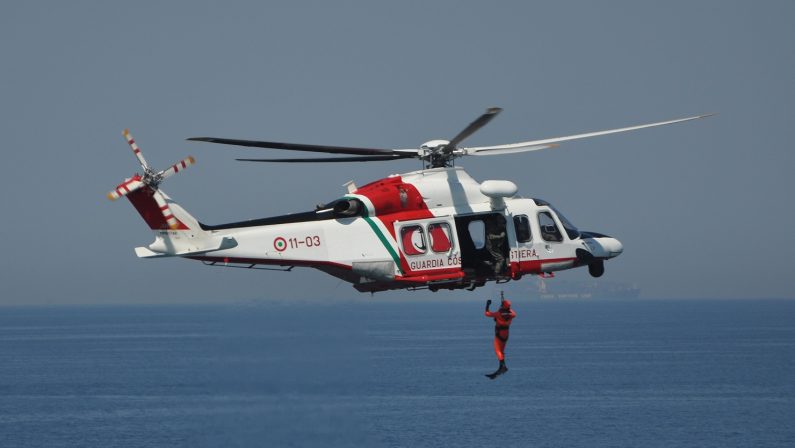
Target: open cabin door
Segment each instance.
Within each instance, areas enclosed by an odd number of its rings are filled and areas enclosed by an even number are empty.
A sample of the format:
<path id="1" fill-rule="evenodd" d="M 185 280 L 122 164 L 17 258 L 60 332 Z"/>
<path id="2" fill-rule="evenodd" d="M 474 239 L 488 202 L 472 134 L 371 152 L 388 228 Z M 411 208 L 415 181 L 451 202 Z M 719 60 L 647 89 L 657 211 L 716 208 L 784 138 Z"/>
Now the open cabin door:
<path id="1" fill-rule="evenodd" d="M 484 213 L 456 217 L 455 221 L 460 247 L 462 268 L 467 275 L 475 275 L 481 277 L 496 277 L 509 275 L 508 263 L 509 263 L 510 248 L 505 216 L 500 213 Z"/>

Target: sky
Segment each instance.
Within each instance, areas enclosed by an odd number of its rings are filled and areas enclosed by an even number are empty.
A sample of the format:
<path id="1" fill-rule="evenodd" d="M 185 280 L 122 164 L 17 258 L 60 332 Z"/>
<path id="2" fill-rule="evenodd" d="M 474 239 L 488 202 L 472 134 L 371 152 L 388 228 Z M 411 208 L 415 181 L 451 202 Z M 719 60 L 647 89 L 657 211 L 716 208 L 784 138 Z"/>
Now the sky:
<path id="1" fill-rule="evenodd" d="M 351 146 L 410 148 L 435 138 L 449 139 L 491 105 L 505 110 L 465 143 L 470 146 L 511 143 L 715 112 L 720 114 L 705 120 L 567 143 L 553 150 L 461 161 L 474 179 L 512 179 L 523 196 L 545 198 L 582 229 L 609 234 L 624 242 L 624 255 L 607 263 L 604 280 L 639 285 L 645 298 L 792 298 L 795 287 L 790 230 L 794 220 L 791 172 L 794 166 L 791 132 L 795 115 L 794 3 L 789 1 L 435 2 L 243 2 L 3 2 L 0 6 L 0 112 L 3 255 L 0 259 L 0 304 L 147 303 L 219 302 L 257 299 L 370 298 L 334 278 L 307 268 L 284 273 L 212 268 L 187 260 L 139 260 L 132 249 L 152 242 L 152 234 L 127 201 L 108 202 L 104 194 L 139 169 L 120 132 L 129 127 L 151 165 L 163 168 L 191 154 L 198 164 L 163 183 L 163 190 L 204 223 L 213 224 L 301 211 L 344 193 L 344 182 L 366 183 L 384 176 L 418 169 L 417 161 L 288 166 L 239 163 L 234 157 L 265 155 L 184 140 L 194 135 Z M 393 292 L 375 295 L 375 299 L 480 298 L 491 291 Z M 559 273 L 566 280 L 589 279 L 584 269 Z"/>

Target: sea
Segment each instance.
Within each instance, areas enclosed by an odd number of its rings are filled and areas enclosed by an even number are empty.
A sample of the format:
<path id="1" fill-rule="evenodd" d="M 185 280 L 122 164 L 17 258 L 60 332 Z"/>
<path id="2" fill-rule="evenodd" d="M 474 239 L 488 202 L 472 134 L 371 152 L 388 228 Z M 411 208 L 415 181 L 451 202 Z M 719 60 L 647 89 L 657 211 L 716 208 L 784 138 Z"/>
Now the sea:
<path id="1" fill-rule="evenodd" d="M 483 375 L 498 367 L 492 348 L 493 322 L 483 316 L 484 302 L 451 300 L 381 302 L 377 295 L 370 299 L 330 303 L 322 301 L 260 301 L 207 305 L 0 307 L 0 447 L 795 447 L 795 300 L 631 300 L 533 301 L 513 300 L 517 314 L 507 346 L 508 373 L 492 381 Z"/>

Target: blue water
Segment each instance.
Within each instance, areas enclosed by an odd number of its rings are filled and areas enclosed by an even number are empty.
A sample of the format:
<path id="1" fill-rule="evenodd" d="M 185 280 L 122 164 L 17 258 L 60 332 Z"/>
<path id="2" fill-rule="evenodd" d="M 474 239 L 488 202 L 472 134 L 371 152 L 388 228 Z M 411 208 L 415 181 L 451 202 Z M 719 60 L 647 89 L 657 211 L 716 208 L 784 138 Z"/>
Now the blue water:
<path id="1" fill-rule="evenodd" d="M 741 447 L 795 446 L 795 301 L 747 301 L 516 302 L 517 313 L 507 350 L 509 373 L 492 382 L 482 375 L 497 368 L 491 347 L 492 323 L 482 316 L 481 302 L 381 303 L 376 298 L 359 304 L 100 307 L 0 308 L 0 447 L 126 446 L 233 447 L 471 446 L 532 447 Z"/>

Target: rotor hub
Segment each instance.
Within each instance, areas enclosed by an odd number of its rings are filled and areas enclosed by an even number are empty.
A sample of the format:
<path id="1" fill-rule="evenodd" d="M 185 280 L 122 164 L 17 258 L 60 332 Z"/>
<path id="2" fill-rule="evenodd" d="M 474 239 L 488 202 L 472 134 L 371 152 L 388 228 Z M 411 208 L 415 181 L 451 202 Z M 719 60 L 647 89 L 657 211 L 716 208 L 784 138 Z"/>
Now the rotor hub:
<path id="1" fill-rule="evenodd" d="M 420 146 L 420 149 L 427 150 L 436 150 L 449 144 L 449 140 L 434 139 L 436 140 L 431 140 L 424 143 Z"/>
<path id="2" fill-rule="evenodd" d="M 419 158 L 427 163 L 427 168 L 438 168 L 451 166 L 451 162 L 452 158 L 450 154 L 445 153 L 445 149 L 450 143 L 448 140 L 437 139 L 424 142 L 420 147 Z"/>
<path id="3" fill-rule="evenodd" d="M 163 179 L 163 177 L 161 173 L 155 171 L 148 166 L 144 168 L 144 173 L 142 176 L 141 181 L 145 184 L 155 189 L 159 186 Z"/>

